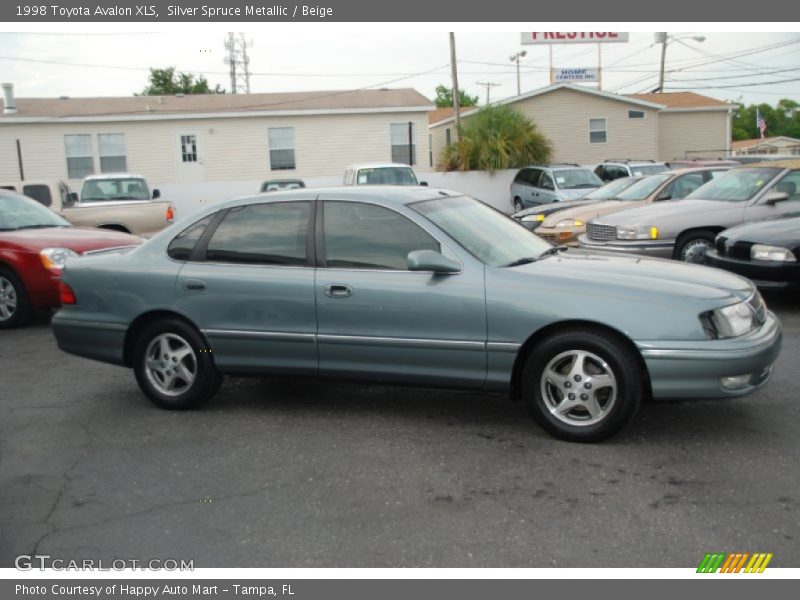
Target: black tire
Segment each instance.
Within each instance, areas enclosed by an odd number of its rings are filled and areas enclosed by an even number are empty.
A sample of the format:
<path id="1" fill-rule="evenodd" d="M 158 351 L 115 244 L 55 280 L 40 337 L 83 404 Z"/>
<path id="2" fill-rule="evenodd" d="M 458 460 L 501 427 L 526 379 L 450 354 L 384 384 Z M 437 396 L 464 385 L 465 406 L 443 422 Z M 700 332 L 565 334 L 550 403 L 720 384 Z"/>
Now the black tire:
<path id="1" fill-rule="evenodd" d="M 0 306 L 0 329 L 8 329 L 18 327 L 27 322 L 32 312 L 32 307 L 23 283 L 14 271 L 5 267 L 0 267 Z"/>
<path id="2" fill-rule="evenodd" d="M 614 336 L 601 331 L 581 328 L 572 328 L 555 333 L 541 341 L 527 357 L 522 376 L 522 397 L 537 423 L 551 435 L 564 440 L 578 442 L 597 442 L 614 435 L 630 421 L 640 406 L 644 393 L 644 378 L 640 364 L 632 350 Z M 580 375 L 574 368 L 577 361 L 569 362 L 571 353 L 584 357 L 584 369 Z M 603 378 L 603 370 L 603 365 L 611 378 Z M 551 376 L 559 373 L 558 379 Z M 570 411 L 561 412 L 571 406 Z M 544 374 L 547 368 L 550 375 Z M 615 386 L 612 391 L 611 380 Z"/>
<path id="3" fill-rule="evenodd" d="M 165 319 L 149 324 L 141 333 L 136 342 L 133 367 L 138 384 L 151 401 L 163 408 L 173 410 L 186 410 L 199 407 L 216 393 L 222 381 L 222 377 L 216 368 L 210 350 L 195 328 L 178 319 Z M 164 341 L 167 345 L 168 352 L 162 352 Z M 172 384 L 172 391 L 166 390 Z"/>
<path id="4" fill-rule="evenodd" d="M 703 230 L 698 230 L 685 233 L 680 236 L 676 242 L 674 253 L 674 259 L 697 264 L 705 264 L 705 249 L 714 249 L 714 242 L 717 235 L 711 231 Z"/>
<path id="5" fill-rule="evenodd" d="M 525 209 L 521 201 L 518 197 L 515 197 L 513 203 L 515 212 L 519 212 Z"/>

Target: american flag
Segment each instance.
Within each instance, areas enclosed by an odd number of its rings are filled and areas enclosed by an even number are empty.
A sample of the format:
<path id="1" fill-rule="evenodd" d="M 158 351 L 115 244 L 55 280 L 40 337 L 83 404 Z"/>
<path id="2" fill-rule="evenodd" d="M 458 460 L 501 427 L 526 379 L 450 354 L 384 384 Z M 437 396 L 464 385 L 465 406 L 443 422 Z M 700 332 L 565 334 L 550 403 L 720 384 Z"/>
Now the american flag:
<path id="1" fill-rule="evenodd" d="M 759 110 L 757 109 L 756 119 L 757 125 L 757 129 L 759 130 L 761 139 L 764 139 L 767 126 L 766 122 L 760 114 Z"/>

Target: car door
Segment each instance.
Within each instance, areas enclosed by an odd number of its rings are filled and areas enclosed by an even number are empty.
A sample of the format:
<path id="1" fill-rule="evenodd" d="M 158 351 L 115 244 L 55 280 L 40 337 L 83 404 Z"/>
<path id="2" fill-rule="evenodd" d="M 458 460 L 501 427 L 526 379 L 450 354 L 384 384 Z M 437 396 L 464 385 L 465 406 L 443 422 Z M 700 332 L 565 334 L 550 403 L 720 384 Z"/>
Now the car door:
<path id="1" fill-rule="evenodd" d="M 557 196 L 555 190 L 555 183 L 552 176 L 546 171 L 542 171 L 538 184 L 538 202 L 542 204 L 547 204 L 557 200 Z"/>
<path id="2" fill-rule="evenodd" d="M 759 196 L 758 201 L 747 206 L 744 211 L 745 221 L 749 221 L 790 214 L 800 210 L 800 170 L 793 170 L 785 175 Z M 787 194 L 788 200 L 769 205 L 766 201 L 766 197 L 775 192 L 782 192 Z"/>
<path id="3" fill-rule="evenodd" d="M 407 255 L 412 250 L 432 250 L 450 253 L 430 232 L 393 208 L 349 200 L 326 200 L 318 207 L 316 294 L 320 375 L 422 384 L 439 384 L 475 388 L 483 384 L 486 374 L 486 323 L 483 270 L 474 265 L 455 274 L 439 275 L 428 272 L 412 272 L 407 269 Z"/>
<path id="4" fill-rule="evenodd" d="M 228 371 L 291 374 L 317 372 L 317 356 L 315 343 L 316 317 L 314 298 L 314 273 L 309 233 L 313 210 L 313 196 L 304 200 L 267 202 L 245 205 L 222 212 L 210 226 L 179 273 L 175 293 L 176 308 L 197 324 L 208 340 L 217 365 Z M 174 245 L 180 241 L 176 237 L 169 251 L 174 254 Z"/>

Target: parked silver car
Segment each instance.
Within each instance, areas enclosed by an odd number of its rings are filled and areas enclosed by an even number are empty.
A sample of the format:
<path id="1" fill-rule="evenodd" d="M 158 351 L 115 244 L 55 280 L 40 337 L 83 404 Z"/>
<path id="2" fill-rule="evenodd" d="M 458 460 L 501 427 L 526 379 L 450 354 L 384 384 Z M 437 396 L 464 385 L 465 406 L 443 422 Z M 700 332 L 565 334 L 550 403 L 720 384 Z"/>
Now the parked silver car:
<path id="1" fill-rule="evenodd" d="M 194 408 L 215 394 L 225 373 L 354 379 L 511 393 L 525 402 L 539 424 L 553 435 L 575 441 L 596 441 L 613 434 L 630 420 L 643 398 L 697 398 L 742 396 L 766 384 L 781 347 L 781 326 L 748 280 L 726 272 L 692 265 L 597 255 L 551 246 L 501 213 L 472 198 L 442 189 L 362 186 L 277 192 L 215 205 L 183 221 L 134 250 L 69 260 L 62 276 L 62 309 L 53 317 L 53 330 L 60 348 L 73 354 L 133 368 L 141 389 L 155 404 L 172 409 Z"/>
<path id="2" fill-rule="evenodd" d="M 604 184 L 591 170 L 576 164 L 560 164 L 551 166 L 538 165 L 522 168 L 515 177 L 510 187 L 510 193 L 513 207 L 516 212 L 532 207 L 555 202 L 575 200 Z"/>
<path id="3" fill-rule="evenodd" d="M 706 250 L 713 248 L 716 235 L 725 229 L 744 222 L 784 215 L 797 211 L 800 206 L 800 159 L 758 164 L 735 168 L 703 185 L 683 200 L 655 204 L 604 216 L 589 221 L 584 235 L 578 239 L 581 248 L 677 259 L 689 262 L 704 263 Z"/>

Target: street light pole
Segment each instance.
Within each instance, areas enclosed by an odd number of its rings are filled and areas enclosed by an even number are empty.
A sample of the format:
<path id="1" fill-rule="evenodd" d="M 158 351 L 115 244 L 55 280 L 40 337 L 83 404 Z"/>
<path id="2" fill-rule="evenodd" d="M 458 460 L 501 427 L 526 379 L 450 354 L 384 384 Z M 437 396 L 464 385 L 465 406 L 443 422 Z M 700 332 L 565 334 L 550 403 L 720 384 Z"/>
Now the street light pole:
<path id="1" fill-rule="evenodd" d="M 517 96 L 521 95 L 520 65 L 520 58 L 527 56 L 527 50 L 523 50 L 509 57 L 511 62 L 516 62 L 517 89 Z"/>
<path id="2" fill-rule="evenodd" d="M 655 34 L 655 41 L 662 44 L 661 51 L 658 92 L 660 93 L 664 91 L 665 66 L 666 50 L 669 41 L 676 41 L 682 39 L 691 39 L 700 43 L 704 42 L 706 38 L 703 36 L 692 36 L 688 35 L 680 36 L 671 36 L 665 32 L 660 32 Z"/>

